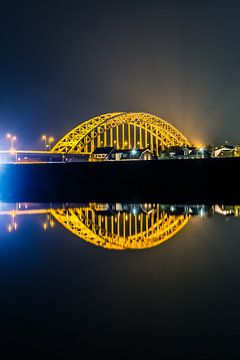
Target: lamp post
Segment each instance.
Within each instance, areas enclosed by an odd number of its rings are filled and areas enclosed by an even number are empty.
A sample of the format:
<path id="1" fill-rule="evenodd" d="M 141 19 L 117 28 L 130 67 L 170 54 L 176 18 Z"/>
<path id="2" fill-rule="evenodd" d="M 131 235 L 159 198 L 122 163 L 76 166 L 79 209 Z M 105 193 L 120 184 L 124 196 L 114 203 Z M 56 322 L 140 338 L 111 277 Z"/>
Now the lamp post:
<path id="1" fill-rule="evenodd" d="M 6 137 L 10 142 L 10 151 L 9 149 L 10 154 L 15 155 L 15 161 L 16 163 L 18 159 L 17 158 L 17 152 L 15 148 L 14 149 L 14 144 L 17 139 L 18 138 L 14 135 L 11 135 L 9 132 L 6 136 Z"/>
<path id="2" fill-rule="evenodd" d="M 49 137 L 48 140 L 49 150 L 51 150 L 51 145 L 54 141 L 54 137 Z"/>
<path id="3" fill-rule="evenodd" d="M 54 137 L 45 135 L 42 135 L 41 139 L 44 143 L 44 150 L 47 151 L 48 149 L 48 152 L 51 148 L 51 145 L 54 141 L 55 140 Z"/>
<path id="4" fill-rule="evenodd" d="M 14 135 L 11 135 L 9 132 L 6 136 L 6 137 L 10 142 L 11 146 L 10 144 L 10 151 L 13 152 L 14 150 L 14 143 L 17 139 L 18 138 Z"/>
<path id="5" fill-rule="evenodd" d="M 46 135 L 42 135 L 41 139 L 44 143 L 44 150 L 46 151 L 47 140 L 47 136 Z"/>

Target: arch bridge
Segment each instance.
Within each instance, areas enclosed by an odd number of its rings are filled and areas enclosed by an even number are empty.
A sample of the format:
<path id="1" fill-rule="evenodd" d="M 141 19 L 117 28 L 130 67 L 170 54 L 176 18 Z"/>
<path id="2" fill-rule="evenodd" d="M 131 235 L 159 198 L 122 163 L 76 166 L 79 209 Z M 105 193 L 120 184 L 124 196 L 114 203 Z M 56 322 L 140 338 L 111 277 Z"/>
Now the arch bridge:
<path id="1" fill-rule="evenodd" d="M 118 149 L 131 149 L 129 148 L 140 149 L 147 148 L 159 155 L 161 149 L 170 146 L 177 146 L 190 145 L 190 143 L 183 134 L 172 125 L 164 120 L 154 115 L 140 112 L 117 112 L 104 114 L 83 122 L 74 128 L 58 141 L 51 151 L 56 153 L 65 154 L 90 154 L 98 147 L 114 146 Z"/>

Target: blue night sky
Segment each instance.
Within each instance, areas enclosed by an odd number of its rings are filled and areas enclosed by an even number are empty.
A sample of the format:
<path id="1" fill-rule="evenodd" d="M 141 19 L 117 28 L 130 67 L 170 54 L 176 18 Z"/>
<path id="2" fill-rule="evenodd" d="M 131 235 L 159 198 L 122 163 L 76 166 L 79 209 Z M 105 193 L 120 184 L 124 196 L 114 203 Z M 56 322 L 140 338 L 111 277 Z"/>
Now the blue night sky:
<path id="1" fill-rule="evenodd" d="M 119 2 L 95 1 L 82 2 L 71 0 L 48 1 L 0 0 L 0 149 L 8 146 L 5 137 L 6 131 L 17 135 L 19 148 L 38 148 L 42 146 L 39 140 L 42 133 L 46 133 L 57 138 L 82 121 L 99 114 L 114 111 L 143 111 L 155 114 L 172 123 L 192 141 L 219 144 L 226 140 L 235 143 L 240 143 L 239 99 L 240 85 L 240 48 L 239 44 L 240 30 L 239 14 L 240 6 L 238 1 L 213 0 L 205 1 L 170 0 L 166 1 L 123 1 Z"/>

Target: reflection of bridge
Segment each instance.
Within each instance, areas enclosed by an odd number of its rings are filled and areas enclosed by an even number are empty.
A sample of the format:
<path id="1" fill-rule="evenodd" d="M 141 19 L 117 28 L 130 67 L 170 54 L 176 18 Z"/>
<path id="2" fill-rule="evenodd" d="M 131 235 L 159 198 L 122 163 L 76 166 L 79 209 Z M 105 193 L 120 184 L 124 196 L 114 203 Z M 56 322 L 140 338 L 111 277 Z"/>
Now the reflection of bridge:
<path id="1" fill-rule="evenodd" d="M 45 230 L 54 227 L 56 222 L 60 223 L 63 227 L 78 237 L 90 243 L 104 248 L 120 250 L 125 249 L 143 249 L 153 247 L 159 245 L 168 240 L 175 235 L 187 224 L 191 217 L 196 216 L 204 217 L 216 214 L 240 217 L 240 205 L 228 206 L 224 206 L 216 205 L 212 206 L 196 205 L 176 205 L 144 204 L 126 204 L 88 203 L 68 206 L 64 205 L 55 205 L 57 207 L 35 208 L 30 204 L 17 204 L 13 210 L 12 206 L 0 210 L 0 215 L 8 215 L 12 219 L 8 225 L 8 232 L 15 231 L 18 227 L 16 219 L 18 215 L 47 215 L 42 225 Z"/>
<path id="2" fill-rule="evenodd" d="M 80 238 L 95 245 L 110 249 L 142 249 L 156 246 L 166 241 L 175 235 L 186 225 L 189 220 L 191 215 L 185 214 L 170 214 L 163 210 L 159 204 L 126 205 L 118 204 L 111 205 L 107 204 L 97 204 L 92 203 L 76 207 L 69 207 L 42 209 L 18 209 L 1 211 L 0 215 L 10 215 L 12 220 L 8 231 L 18 228 L 15 219 L 17 215 L 25 215 L 44 214 L 53 216 L 49 219 L 50 225 L 54 223 L 52 219 L 55 219 L 68 230 Z M 47 228 L 46 221 L 42 227 Z"/>
<path id="3" fill-rule="evenodd" d="M 190 145 L 189 141 L 172 125 L 161 119 L 156 116 L 144 113 L 127 112 L 116 112 L 102 115 L 95 117 L 80 124 L 69 132 L 53 147 L 52 152 L 64 154 L 89 154 L 93 152 L 95 148 L 103 146 L 113 146 L 117 148 L 149 148 L 158 155 L 161 149 L 168 146 L 175 146 Z"/>
<path id="4" fill-rule="evenodd" d="M 170 215 L 161 211 L 159 204 L 146 205 L 132 207 L 131 212 L 120 208 L 110 209 L 108 205 L 104 203 L 101 208 L 96 204 L 89 204 L 89 206 L 77 208 L 59 209 L 52 210 L 51 213 L 57 221 L 70 231 L 79 237 L 89 242 L 102 247 L 110 249 L 142 249 L 152 247 L 160 244 L 169 239 L 180 231 L 187 223 L 189 219 L 189 215 Z"/>

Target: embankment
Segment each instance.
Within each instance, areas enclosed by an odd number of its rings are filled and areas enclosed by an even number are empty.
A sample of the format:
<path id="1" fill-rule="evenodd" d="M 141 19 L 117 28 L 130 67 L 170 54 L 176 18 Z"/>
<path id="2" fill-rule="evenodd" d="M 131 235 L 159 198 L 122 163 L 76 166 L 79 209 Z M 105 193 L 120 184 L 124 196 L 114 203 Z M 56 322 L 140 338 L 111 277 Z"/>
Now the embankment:
<path id="1" fill-rule="evenodd" d="M 163 203 L 227 203 L 235 204 L 240 203 L 240 186 L 238 171 L 240 167 L 240 158 L 227 158 L 223 159 L 195 159 L 148 161 L 133 161 L 90 163 L 86 162 L 72 163 L 26 164 L 10 164 L 0 165 L 0 195 L 1 201 L 56 202 L 120 201 L 132 202 L 147 201 L 157 201 Z"/>

